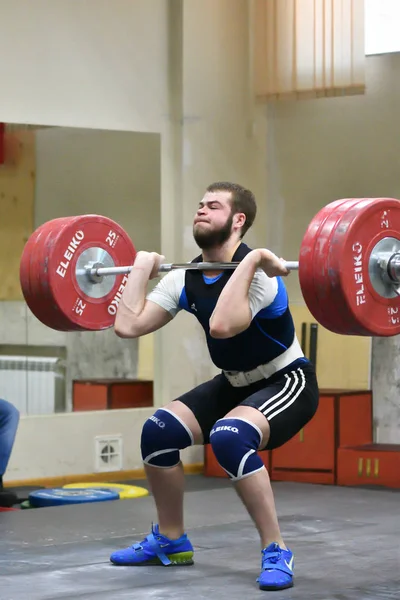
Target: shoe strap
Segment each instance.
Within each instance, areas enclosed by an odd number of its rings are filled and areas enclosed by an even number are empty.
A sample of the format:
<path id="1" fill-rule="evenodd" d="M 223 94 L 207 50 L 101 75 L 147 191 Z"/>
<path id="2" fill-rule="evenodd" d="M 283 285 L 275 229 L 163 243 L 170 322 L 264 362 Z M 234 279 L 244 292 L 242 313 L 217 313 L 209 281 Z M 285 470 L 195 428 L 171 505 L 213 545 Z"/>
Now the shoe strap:
<path id="1" fill-rule="evenodd" d="M 293 577 L 293 571 L 288 568 L 285 563 L 279 563 L 277 564 L 271 564 L 267 566 L 264 566 L 264 570 L 270 571 L 274 571 L 278 570 L 287 574 L 288 575 Z"/>
<path id="2" fill-rule="evenodd" d="M 153 533 L 151 533 L 146 537 L 146 541 L 147 541 L 151 549 L 156 555 L 162 563 L 166 566 L 171 564 L 171 562 L 166 555 L 162 550 L 158 541 L 155 537 Z"/>
<path id="3" fill-rule="evenodd" d="M 271 552 L 264 555 L 262 563 L 262 568 L 265 570 L 278 570 L 283 572 L 293 577 L 293 571 L 287 564 L 282 554 L 281 555 L 279 561 L 271 561 L 268 559 L 274 558 L 278 558 L 279 554 L 275 552 Z"/>

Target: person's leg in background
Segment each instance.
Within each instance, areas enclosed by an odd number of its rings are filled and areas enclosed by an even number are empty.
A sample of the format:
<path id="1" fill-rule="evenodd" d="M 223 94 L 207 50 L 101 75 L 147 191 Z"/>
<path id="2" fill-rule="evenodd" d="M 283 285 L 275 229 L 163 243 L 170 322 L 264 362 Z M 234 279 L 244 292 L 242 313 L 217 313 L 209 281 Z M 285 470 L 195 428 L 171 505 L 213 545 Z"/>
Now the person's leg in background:
<path id="1" fill-rule="evenodd" d="M 6 472 L 7 468 L 14 444 L 19 423 L 20 414 L 17 408 L 6 400 L 0 399 L 0 506 L 5 507 L 11 506 L 17 502 L 17 496 L 12 492 L 6 490 L 3 486 L 3 478 Z"/>

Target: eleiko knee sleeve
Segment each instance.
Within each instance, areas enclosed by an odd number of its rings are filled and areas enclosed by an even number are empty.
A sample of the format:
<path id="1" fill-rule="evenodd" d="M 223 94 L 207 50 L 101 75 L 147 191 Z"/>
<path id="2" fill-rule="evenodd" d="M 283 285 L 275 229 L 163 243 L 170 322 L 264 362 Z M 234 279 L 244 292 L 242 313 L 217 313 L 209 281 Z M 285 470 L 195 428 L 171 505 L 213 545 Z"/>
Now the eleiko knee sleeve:
<path id="1" fill-rule="evenodd" d="M 219 464 L 226 472 L 233 481 L 242 479 L 264 468 L 264 464 L 257 453 L 262 437 L 260 429 L 249 421 L 238 418 L 225 418 L 217 421 L 210 433 L 210 442 L 215 456 Z"/>
<path id="2" fill-rule="evenodd" d="M 190 430 L 180 418 L 172 412 L 166 409 L 158 409 L 145 423 L 142 430 L 141 441 L 141 448 L 142 458 L 145 464 L 162 468 L 169 468 L 179 464 L 180 458 L 180 450 L 192 445 L 194 442 L 193 436 Z"/>

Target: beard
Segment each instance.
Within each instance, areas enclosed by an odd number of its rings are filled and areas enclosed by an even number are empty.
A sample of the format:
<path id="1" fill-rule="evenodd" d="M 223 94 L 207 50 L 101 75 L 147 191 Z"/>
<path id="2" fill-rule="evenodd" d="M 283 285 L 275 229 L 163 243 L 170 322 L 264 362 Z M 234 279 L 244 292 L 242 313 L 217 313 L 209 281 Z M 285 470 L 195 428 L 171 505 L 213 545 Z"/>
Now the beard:
<path id="1" fill-rule="evenodd" d="M 196 226 L 193 227 L 193 236 L 195 241 L 199 248 L 203 250 L 208 250 L 220 246 L 226 242 L 231 235 L 231 231 L 233 220 L 233 215 L 231 214 L 228 218 L 226 222 L 221 228 L 217 230 L 213 230 L 209 231 L 200 229 L 196 231 Z"/>

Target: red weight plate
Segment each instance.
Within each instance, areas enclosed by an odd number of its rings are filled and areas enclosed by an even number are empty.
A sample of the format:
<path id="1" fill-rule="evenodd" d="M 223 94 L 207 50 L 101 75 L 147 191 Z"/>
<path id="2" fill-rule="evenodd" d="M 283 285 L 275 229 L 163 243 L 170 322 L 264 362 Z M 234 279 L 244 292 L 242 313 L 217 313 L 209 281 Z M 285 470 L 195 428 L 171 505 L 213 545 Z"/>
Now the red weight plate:
<path id="1" fill-rule="evenodd" d="M 59 227 L 64 220 L 53 220 L 44 224 L 41 229 L 41 233 L 31 253 L 30 264 L 30 281 L 32 297 L 32 310 L 37 318 L 44 324 L 49 327 L 61 331 L 66 330 L 64 326 L 59 323 L 55 324 L 52 318 L 48 297 L 41 287 L 41 281 L 43 269 L 43 260 L 40 258 L 43 251 L 44 242 L 50 232 Z"/>
<path id="2" fill-rule="evenodd" d="M 54 234 L 45 240 L 44 249 L 46 273 L 42 280 L 42 284 L 59 310 L 69 322 L 76 324 L 80 329 L 91 330 L 107 329 L 113 325 L 118 304 L 127 279 L 127 274 L 106 276 L 101 283 L 90 283 L 86 275 L 76 276 L 76 268 L 82 269 L 91 259 L 102 262 L 106 266 L 128 266 L 133 264 L 136 254 L 134 245 L 125 232 L 116 222 L 106 217 L 95 215 L 82 215 L 71 219 L 62 225 Z"/>
<path id="3" fill-rule="evenodd" d="M 302 292 L 305 302 L 311 313 L 320 324 L 332 331 L 331 314 L 327 313 L 325 303 L 320 301 L 320 292 L 318 288 L 322 285 L 315 271 L 320 270 L 320 264 L 328 252 L 327 239 L 320 234 L 329 216 L 345 203 L 349 203 L 349 199 L 341 199 L 330 203 L 321 209 L 314 217 L 311 221 L 302 240 L 299 258 L 299 279 Z M 335 332 L 340 323 L 335 323 Z"/>
<path id="4" fill-rule="evenodd" d="M 338 252 L 337 244 L 334 237 L 336 231 L 342 230 L 343 226 L 343 221 L 348 213 L 366 199 L 357 197 L 341 207 L 336 215 L 336 222 L 332 221 L 330 231 L 325 232 L 328 237 L 328 252 L 324 258 L 323 273 L 320 277 L 321 290 L 324 286 L 324 295 L 326 299 L 326 311 L 332 315 L 330 319 L 333 325 L 330 329 L 336 333 L 346 335 L 360 335 L 359 322 L 355 321 L 346 304 L 338 292 L 338 288 L 334 281 L 335 277 L 335 271 L 333 264 L 337 256 Z M 328 274 L 327 278 L 324 274 Z"/>
<path id="5" fill-rule="evenodd" d="M 337 296 L 338 300 L 342 303 L 357 326 L 355 335 L 374 336 L 393 336 L 400 334 L 400 297 L 394 293 L 394 297 L 386 297 L 375 290 L 372 284 L 369 270 L 371 254 L 378 243 L 387 238 L 393 238 L 400 241 L 400 201 L 392 198 L 371 198 L 362 200 L 344 215 L 339 227 L 335 230 L 332 240 L 332 245 L 335 249 L 330 260 L 331 284 Z"/>
<path id="6" fill-rule="evenodd" d="M 58 219 L 47 222 L 43 227 L 42 232 L 32 253 L 31 262 L 31 289 L 35 300 L 33 305 L 36 311 L 36 315 L 43 324 L 53 329 L 61 331 L 68 331 L 68 324 L 59 320 L 55 321 L 53 312 L 50 303 L 49 298 L 41 284 L 44 270 L 43 260 L 42 256 L 45 241 L 52 231 L 56 230 L 66 219 Z"/>
<path id="7" fill-rule="evenodd" d="M 21 256 L 19 274 L 21 288 L 25 301 L 30 309 L 35 315 L 35 311 L 31 307 L 33 299 L 31 292 L 30 278 L 31 272 L 31 262 L 32 252 L 35 247 L 37 237 L 40 235 L 41 227 L 39 227 L 29 237 L 25 245 Z"/>
<path id="8" fill-rule="evenodd" d="M 47 325 L 44 308 L 44 299 L 35 286 L 35 273 L 34 256 L 40 246 L 40 242 L 49 224 L 45 222 L 35 230 L 30 236 L 24 247 L 20 262 L 20 282 L 22 291 L 27 305 L 31 311 L 43 324 Z"/>
<path id="9" fill-rule="evenodd" d="M 31 283 L 33 296 L 38 299 L 36 304 L 34 305 L 39 318 L 44 324 L 53 329 L 60 331 L 73 331 L 82 329 L 78 325 L 73 323 L 69 320 L 61 313 L 48 290 L 48 285 L 46 285 L 46 280 L 48 272 L 46 258 L 46 248 L 52 237 L 56 235 L 60 227 L 70 221 L 72 217 L 66 217 L 52 220 L 46 223 L 42 230 L 41 235 L 32 254 L 31 265 Z"/>
<path id="10" fill-rule="evenodd" d="M 348 313 L 344 304 L 339 300 L 331 283 L 331 272 L 329 266 L 329 258 L 336 250 L 335 246 L 332 242 L 333 234 L 340 225 L 343 217 L 351 208 L 359 203 L 362 200 L 358 198 L 350 198 L 334 207 L 320 229 L 316 246 L 314 261 L 314 278 L 317 300 L 321 308 L 323 315 L 323 320 L 321 324 L 327 329 L 338 334 L 344 334 L 357 333 L 354 329 L 357 325 Z"/>
<path id="11" fill-rule="evenodd" d="M 48 306 L 48 300 L 40 287 L 40 269 L 38 259 L 44 238 L 48 235 L 48 231 L 57 229 L 61 223 L 67 220 L 65 217 L 47 222 L 38 227 L 30 236 L 25 246 L 21 257 L 20 266 L 20 279 L 21 287 L 26 303 L 33 314 L 45 325 L 63 331 L 69 331 L 68 322 L 59 322 L 56 327 L 51 320 L 51 307 Z"/>
<path id="12" fill-rule="evenodd" d="M 302 240 L 299 258 L 299 279 L 302 292 L 305 302 L 311 313 L 317 321 L 322 324 L 325 320 L 323 306 L 319 303 L 315 283 L 315 270 L 314 263 L 317 257 L 324 249 L 319 246 L 319 232 L 325 221 L 334 209 L 346 200 L 337 200 L 323 207 L 314 217 L 311 221 Z"/>

